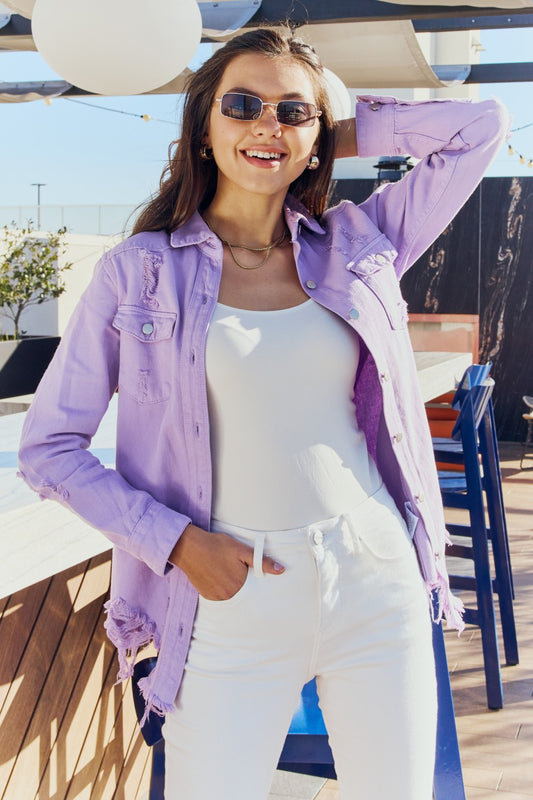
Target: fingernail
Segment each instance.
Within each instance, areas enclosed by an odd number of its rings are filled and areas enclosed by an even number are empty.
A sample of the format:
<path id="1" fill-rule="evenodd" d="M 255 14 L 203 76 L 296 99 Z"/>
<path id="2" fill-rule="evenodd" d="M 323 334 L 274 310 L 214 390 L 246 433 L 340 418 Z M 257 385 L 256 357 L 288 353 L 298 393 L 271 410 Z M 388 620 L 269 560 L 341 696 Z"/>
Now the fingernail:
<path id="1" fill-rule="evenodd" d="M 273 567 L 274 565 L 274 569 L 276 572 L 280 572 L 284 570 L 284 567 L 278 562 L 274 562 Z"/>

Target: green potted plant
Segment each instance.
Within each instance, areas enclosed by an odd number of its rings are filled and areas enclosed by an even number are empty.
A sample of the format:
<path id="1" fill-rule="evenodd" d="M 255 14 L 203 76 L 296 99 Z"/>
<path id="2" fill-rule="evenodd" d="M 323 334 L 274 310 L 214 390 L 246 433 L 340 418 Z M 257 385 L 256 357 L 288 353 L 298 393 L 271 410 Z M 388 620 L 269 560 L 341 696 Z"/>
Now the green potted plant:
<path id="1" fill-rule="evenodd" d="M 51 233 L 36 233 L 30 220 L 25 228 L 3 226 L 3 235 L 0 239 L 0 315 L 12 321 L 13 333 L 0 335 L 0 399 L 34 392 L 59 342 L 59 336 L 28 336 L 21 326 L 21 317 L 26 309 L 58 297 L 66 290 L 62 274 L 71 267 L 72 263 L 59 264 L 59 256 L 66 252 L 65 238 L 66 228 Z"/>

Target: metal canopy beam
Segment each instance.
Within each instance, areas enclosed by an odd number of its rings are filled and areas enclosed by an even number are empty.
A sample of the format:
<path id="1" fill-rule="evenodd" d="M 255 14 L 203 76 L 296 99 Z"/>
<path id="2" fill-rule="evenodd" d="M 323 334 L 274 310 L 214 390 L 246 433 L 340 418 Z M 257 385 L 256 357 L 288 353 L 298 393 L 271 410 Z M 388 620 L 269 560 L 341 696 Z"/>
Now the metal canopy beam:
<path id="1" fill-rule="evenodd" d="M 297 26 L 305 24 L 338 23 L 363 21 L 416 20 L 442 19 L 448 15 L 455 18 L 478 18 L 484 16 L 501 17 L 510 17 L 509 10 L 488 7 L 484 9 L 462 6 L 458 7 L 428 6 L 413 6 L 381 2 L 376 0 L 302 0 L 262 0 L 261 7 L 247 25 L 255 26 L 265 23 L 274 23 L 285 20 Z M 519 16 L 530 13 L 530 8 L 513 9 L 512 16 Z"/>
<path id="2" fill-rule="evenodd" d="M 502 14 L 498 16 L 486 16 L 444 17 L 437 19 L 421 19 L 413 20 L 413 26 L 416 32 L 435 32 L 469 30 L 488 29 L 507 29 L 527 27 L 533 27 L 533 14 L 529 13 L 523 13 L 516 15 L 514 9 L 511 14 Z"/>
<path id="3" fill-rule="evenodd" d="M 490 28 L 533 27 L 533 16 L 529 8 L 508 10 L 491 8 L 483 9 L 469 7 L 410 6 L 379 2 L 374 0 L 309 0 L 262 0 L 261 8 L 246 25 L 255 26 L 265 23 L 274 23 L 285 20 L 295 25 L 365 21 L 412 20 L 416 32 L 422 32 Z M 8 24 L 0 30 L 0 50 L 2 37 L 31 36 L 31 21 L 15 13 Z"/>
<path id="4" fill-rule="evenodd" d="M 519 62 L 515 63 L 485 64 L 473 64 L 470 68 L 470 73 L 464 82 L 468 84 L 473 83 L 477 84 L 496 83 L 533 82 L 533 62 Z"/>
<path id="5" fill-rule="evenodd" d="M 486 83 L 514 82 L 523 81 L 533 81 L 533 63 L 485 64 L 468 66 L 470 71 L 464 82 L 481 84 Z M 61 93 L 56 99 L 72 96 L 98 96 L 74 86 Z M 19 95 L 23 90 L 30 91 L 35 87 L 35 83 L 29 82 L 20 82 L 15 85 Z M 45 87 L 49 84 L 55 86 L 56 82 L 45 82 L 39 82 L 40 87 Z M 449 69 L 458 69 L 456 66 Z M 8 84 L 3 85 L 8 88 Z"/>

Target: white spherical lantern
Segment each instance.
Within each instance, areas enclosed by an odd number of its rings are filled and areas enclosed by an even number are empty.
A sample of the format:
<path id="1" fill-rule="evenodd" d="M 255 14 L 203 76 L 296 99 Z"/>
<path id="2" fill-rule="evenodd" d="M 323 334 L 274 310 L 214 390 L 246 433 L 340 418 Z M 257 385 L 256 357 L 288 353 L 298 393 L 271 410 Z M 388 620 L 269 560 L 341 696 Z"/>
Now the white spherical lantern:
<path id="1" fill-rule="evenodd" d="M 335 120 L 347 119 L 353 116 L 352 105 L 349 93 L 346 87 L 339 77 L 329 69 L 324 68 L 324 75 L 327 87 L 328 94 L 332 107 Z"/>
<path id="2" fill-rule="evenodd" d="M 50 67 L 69 83 L 91 92 L 106 95 L 124 95 L 141 94 L 160 87 L 180 74 L 192 58 L 200 42 L 202 25 L 200 12 L 196 0 L 157 0 L 151 4 L 142 0 L 36 0 L 32 20 L 32 31 L 37 48 Z"/>

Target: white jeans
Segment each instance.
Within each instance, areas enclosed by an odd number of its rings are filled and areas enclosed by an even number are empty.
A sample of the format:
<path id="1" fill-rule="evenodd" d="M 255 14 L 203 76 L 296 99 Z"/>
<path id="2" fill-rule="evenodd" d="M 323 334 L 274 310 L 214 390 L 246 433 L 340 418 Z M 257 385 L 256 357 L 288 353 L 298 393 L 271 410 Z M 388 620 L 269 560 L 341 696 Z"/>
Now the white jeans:
<path id="1" fill-rule="evenodd" d="M 200 600 L 184 678 L 176 702 L 177 712 L 167 716 L 164 728 L 166 759 L 166 800 L 265 800 L 302 686 L 316 675 L 320 704 L 333 749 L 341 800 L 431 800 L 436 722 L 436 685 L 428 603 L 416 556 L 404 522 L 386 491 L 381 490 L 349 514 L 290 531 L 258 532 L 217 523 L 215 528 L 255 546 L 255 569 L 250 569 L 245 584 L 234 597 L 225 601 Z M 263 575 L 260 568 L 263 550 L 287 567 L 283 575 Z"/>

